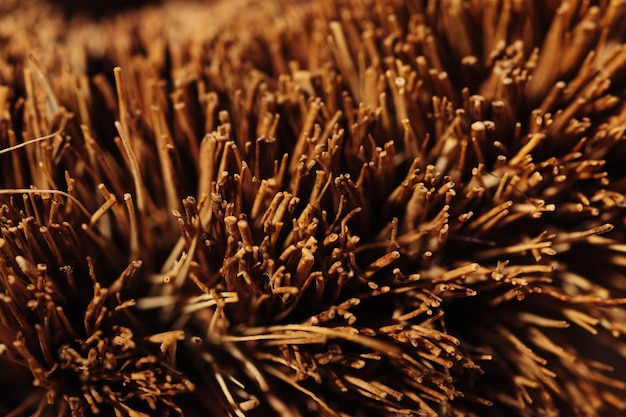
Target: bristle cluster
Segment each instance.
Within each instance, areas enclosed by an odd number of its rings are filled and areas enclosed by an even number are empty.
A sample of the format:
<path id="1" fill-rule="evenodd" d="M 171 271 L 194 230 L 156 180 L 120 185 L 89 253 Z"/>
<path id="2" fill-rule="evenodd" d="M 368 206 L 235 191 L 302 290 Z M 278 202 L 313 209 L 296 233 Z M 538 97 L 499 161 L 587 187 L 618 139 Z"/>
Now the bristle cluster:
<path id="1" fill-rule="evenodd" d="M 28 192 L 22 201 L 3 206 L 0 273 L 2 294 L 0 338 L 9 370 L 19 364 L 32 373 L 33 393 L 13 392 L 13 398 L 24 403 L 7 416 L 29 413 L 35 403 L 38 415 L 79 415 L 107 413 L 145 415 L 133 408 L 135 403 L 143 403 L 139 409 L 178 408 L 172 401 L 172 396 L 191 387 L 173 368 L 174 358 L 166 358 L 152 342 L 160 342 L 156 334 L 144 342 L 134 336 L 131 321 L 123 327 L 125 310 L 135 305 L 134 300 L 122 300 L 121 295 L 143 265 L 141 261 L 131 262 L 109 286 L 103 287 L 96 277 L 95 261 L 82 250 L 81 231 L 76 231 L 70 222 L 60 221 L 64 210 L 80 219 L 82 214 L 65 207 L 50 193 Z"/>
<path id="2" fill-rule="evenodd" d="M 12 36 L 0 49 L 0 362 L 15 378 L 0 377 L 0 385 L 17 400 L 0 400 L 2 415 L 66 416 L 235 415 L 620 416 L 626 409 L 626 324 L 626 182 L 625 178 L 626 52 L 620 19 L 626 12 L 624 1 L 400 1 L 349 0 L 256 2 L 245 0 L 207 4 L 168 2 L 98 22 L 77 18 L 69 24 L 36 1 L 14 8 L 12 21 L 0 23 Z M 42 10 L 50 15 L 41 24 L 36 17 Z"/>

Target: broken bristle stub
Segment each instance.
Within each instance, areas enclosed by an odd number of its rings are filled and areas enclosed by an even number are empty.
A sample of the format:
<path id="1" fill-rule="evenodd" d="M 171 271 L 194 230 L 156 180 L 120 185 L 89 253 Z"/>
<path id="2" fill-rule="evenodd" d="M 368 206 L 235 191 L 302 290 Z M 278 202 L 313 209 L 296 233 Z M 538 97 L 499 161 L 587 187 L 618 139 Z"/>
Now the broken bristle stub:
<path id="1" fill-rule="evenodd" d="M 0 415 L 13 417 L 282 416 L 620 416 L 626 413 L 626 109 L 626 36 L 621 24 L 626 11 L 624 1 L 392 0 L 245 0 L 204 2 L 168 1 L 98 17 L 37 0 L 0 4 L 0 393 Z"/>

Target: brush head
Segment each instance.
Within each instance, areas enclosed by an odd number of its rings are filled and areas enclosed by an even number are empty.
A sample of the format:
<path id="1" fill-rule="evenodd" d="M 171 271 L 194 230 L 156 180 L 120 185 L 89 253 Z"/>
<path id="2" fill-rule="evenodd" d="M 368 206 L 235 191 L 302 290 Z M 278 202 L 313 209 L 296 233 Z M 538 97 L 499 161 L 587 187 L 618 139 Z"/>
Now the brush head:
<path id="1" fill-rule="evenodd" d="M 626 53 L 620 28 L 622 3 L 495 2 L 253 1 L 210 3 L 168 2 L 96 21 L 79 17 L 68 23 L 58 9 L 34 1 L 3 18 L 0 28 L 10 34 L 0 51 L 5 70 L 0 73 L 0 290 L 0 362 L 11 371 L 0 378 L 0 385 L 14 395 L 0 402 L 3 414 L 148 416 L 153 415 L 419 415 L 620 416 L 626 408 L 624 370 L 626 309 L 626 203 L 624 115 Z"/>

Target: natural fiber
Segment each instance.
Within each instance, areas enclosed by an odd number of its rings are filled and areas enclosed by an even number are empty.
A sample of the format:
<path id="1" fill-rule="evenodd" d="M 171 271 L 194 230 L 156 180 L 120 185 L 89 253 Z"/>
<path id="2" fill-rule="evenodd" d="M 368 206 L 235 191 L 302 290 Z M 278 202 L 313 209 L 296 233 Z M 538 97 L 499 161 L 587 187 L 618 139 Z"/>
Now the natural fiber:
<path id="1" fill-rule="evenodd" d="M 2 2 L 0 17 L 0 364 L 0 414 L 6 416 L 379 416 L 619 416 L 626 412 L 626 168 L 626 50 L 623 26 L 625 1 L 564 1 L 240 0 L 233 2 L 168 2 L 98 18 L 36 1 Z"/>

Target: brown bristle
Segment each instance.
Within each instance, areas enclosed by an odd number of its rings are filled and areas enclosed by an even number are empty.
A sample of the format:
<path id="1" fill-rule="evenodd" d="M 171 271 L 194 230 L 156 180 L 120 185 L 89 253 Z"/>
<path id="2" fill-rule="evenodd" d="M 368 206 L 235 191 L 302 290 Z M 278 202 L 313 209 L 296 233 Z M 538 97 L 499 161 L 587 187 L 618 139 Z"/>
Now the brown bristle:
<path id="1" fill-rule="evenodd" d="M 619 416 L 626 412 L 626 170 L 622 162 L 626 156 L 626 46 L 622 22 L 626 9 L 623 1 L 559 1 L 247 0 L 207 2 L 169 1 L 96 19 L 83 11 L 31 0 L 0 5 L 0 90 L 0 367 L 0 414 L 10 416 L 331 416 L 410 415 L 443 416 Z"/>

